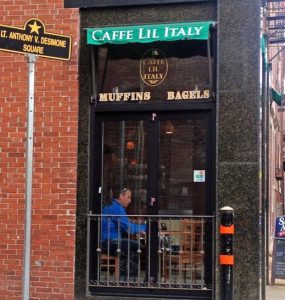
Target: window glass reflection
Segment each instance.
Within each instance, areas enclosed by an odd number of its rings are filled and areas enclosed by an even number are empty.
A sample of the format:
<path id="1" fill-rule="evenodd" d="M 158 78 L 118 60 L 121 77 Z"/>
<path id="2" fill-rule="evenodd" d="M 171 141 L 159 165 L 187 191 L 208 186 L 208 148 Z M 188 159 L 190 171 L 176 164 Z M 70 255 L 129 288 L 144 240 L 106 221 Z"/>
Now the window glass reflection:
<path id="1" fill-rule="evenodd" d="M 129 213 L 136 214 L 146 214 L 146 196 L 147 192 L 146 188 L 147 184 L 147 171 L 146 126 L 144 121 L 105 121 L 103 127 L 103 145 L 104 149 L 103 154 L 103 206 L 110 201 L 113 196 L 114 191 L 128 186 L 132 191 L 132 204 L 129 210 Z"/>
<path id="2" fill-rule="evenodd" d="M 205 214 L 205 190 L 206 184 L 205 180 L 201 182 L 194 182 L 194 170 L 204 170 L 206 174 L 206 130 L 207 122 L 203 119 L 197 120 L 167 120 L 162 122 L 160 128 L 160 161 L 159 165 L 160 171 L 159 189 L 160 201 L 160 210 L 180 211 L 182 210 L 194 214 Z"/>

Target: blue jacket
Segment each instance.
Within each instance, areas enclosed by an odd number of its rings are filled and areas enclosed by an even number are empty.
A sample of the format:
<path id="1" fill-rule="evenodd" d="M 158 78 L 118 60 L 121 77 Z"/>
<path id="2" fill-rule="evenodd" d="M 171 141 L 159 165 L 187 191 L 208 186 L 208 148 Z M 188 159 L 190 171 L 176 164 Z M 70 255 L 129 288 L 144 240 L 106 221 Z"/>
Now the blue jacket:
<path id="1" fill-rule="evenodd" d="M 108 240 L 121 239 L 125 235 L 129 233 L 132 234 L 136 234 L 143 231 L 146 231 L 146 224 L 136 224 L 131 222 L 126 215 L 126 210 L 116 199 L 112 199 L 112 204 L 104 207 L 102 211 L 102 235 L 101 239 L 103 242 Z M 109 217 L 103 215 L 119 215 L 116 217 Z"/>

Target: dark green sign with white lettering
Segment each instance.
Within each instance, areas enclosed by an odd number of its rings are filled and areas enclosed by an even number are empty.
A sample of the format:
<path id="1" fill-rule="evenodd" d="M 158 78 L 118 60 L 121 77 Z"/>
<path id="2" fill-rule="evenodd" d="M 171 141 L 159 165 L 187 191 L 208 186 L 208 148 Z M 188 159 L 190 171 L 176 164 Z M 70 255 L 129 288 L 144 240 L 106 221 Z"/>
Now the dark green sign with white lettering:
<path id="1" fill-rule="evenodd" d="M 69 60 L 71 51 L 71 37 L 63 35 L 47 33 L 43 22 L 37 19 L 33 18 L 26 22 L 23 28 L 14 27 L 10 26 L 0 25 L 0 50 L 3 51 L 20 53 L 25 54 L 32 54 L 44 57 L 62 60 Z"/>
<path id="2" fill-rule="evenodd" d="M 207 21 L 203 22 L 182 23 L 164 24 L 159 24 L 141 25 L 121 27 L 109 27 L 87 28 L 87 44 L 100 45 L 109 43 L 110 44 L 140 43 L 146 43 L 162 41 L 194 40 L 207 40 L 209 37 L 209 33 L 210 27 L 215 23 L 212 21 Z"/>

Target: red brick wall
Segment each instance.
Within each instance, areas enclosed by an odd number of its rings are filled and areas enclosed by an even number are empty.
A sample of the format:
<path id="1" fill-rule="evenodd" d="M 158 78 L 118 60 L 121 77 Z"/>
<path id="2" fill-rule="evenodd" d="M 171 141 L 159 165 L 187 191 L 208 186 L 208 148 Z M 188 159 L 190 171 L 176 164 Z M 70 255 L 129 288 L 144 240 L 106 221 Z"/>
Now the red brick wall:
<path id="1" fill-rule="evenodd" d="M 0 24 L 19 27 L 23 27 L 26 21 L 31 18 L 38 18 L 44 22 L 47 32 L 72 36 L 72 57 L 70 61 L 60 61 L 39 57 L 36 64 L 35 113 L 33 187 L 32 241 L 30 299 L 74 299 L 75 214 L 76 210 L 77 147 L 78 101 L 78 55 L 79 13 L 77 9 L 63 9 L 63 0 L 18 0 L 14 1 L 6 0 L 0 0 Z M 5 52 L 0 51 L 0 239 L 0 299 L 5 300 L 21 299 L 22 289 L 25 195 L 25 151 L 27 90 L 27 60 L 24 55 Z"/>

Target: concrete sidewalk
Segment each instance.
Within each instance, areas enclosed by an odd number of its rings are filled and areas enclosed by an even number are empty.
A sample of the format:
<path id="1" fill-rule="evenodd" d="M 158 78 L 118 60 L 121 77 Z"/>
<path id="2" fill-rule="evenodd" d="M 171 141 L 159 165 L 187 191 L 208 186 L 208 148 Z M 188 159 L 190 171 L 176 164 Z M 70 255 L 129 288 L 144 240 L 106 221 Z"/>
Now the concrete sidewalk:
<path id="1" fill-rule="evenodd" d="M 271 286 L 267 286 L 266 289 L 266 300 L 284 300 L 285 298 L 285 284 L 282 285 L 278 284 L 277 285 Z"/>
<path id="2" fill-rule="evenodd" d="M 281 279 L 275 279 L 275 284 L 272 286 L 266 286 L 266 300 L 284 300 L 285 298 L 285 280 Z"/>
<path id="3" fill-rule="evenodd" d="M 275 279 L 275 284 L 272 286 L 266 286 L 266 300 L 285 300 L 285 280 L 283 279 Z M 269 259 L 269 279 L 271 282 L 271 271 L 272 261 L 272 257 L 270 254 Z M 271 248 L 271 252 L 272 254 L 272 250 Z"/>

